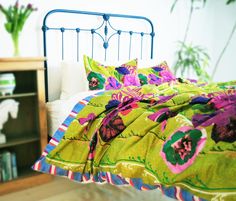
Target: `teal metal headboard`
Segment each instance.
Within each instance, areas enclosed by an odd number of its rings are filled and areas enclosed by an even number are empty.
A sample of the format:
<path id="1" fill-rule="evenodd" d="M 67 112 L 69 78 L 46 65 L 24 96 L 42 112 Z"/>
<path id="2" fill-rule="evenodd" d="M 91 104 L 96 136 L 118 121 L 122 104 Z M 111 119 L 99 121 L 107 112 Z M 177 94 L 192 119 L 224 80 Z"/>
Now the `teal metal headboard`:
<path id="1" fill-rule="evenodd" d="M 105 61 L 107 56 L 107 50 L 109 46 L 109 42 L 112 37 L 117 36 L 117 42 L 118 53 L 117 57 L 119 61 L 120 55 L 120 42 L 121 44 L 120 38 L 121 34 L 129 34 L 129 58 L 130 58 L 132 46 L 132 39 L 133 35 L 140 35 L 141 50 L 140 51 L 140 57 L 142 60 L 143 54 L 143 37 L 150 37 L 150 58 L 153 59 L 153 50 L 154 38 L 155 34 L 153 24 L 150 19 L 142 16 L 127 15 L 119 14 L 104 13 L 85 11 L 73 10 L 59 9 L 55 9 L 48 12 L 44 17 L 42 29 L 43 33 L 44 56 L 47 57 L 47 31 L 59 31 L 61 34 L 61 59 L 64 60 L 64 35 L 65 31 L 75 31 L 77 35 L 77 49 L 77 61 L 79 61 L 80 49 L 80 36 L 79 38 L 81 32 L 86 32 L 91 33 L 91 55 L 93 58 L 94 52 L 94 42 L 95 44 L 94 35 L 96 34 L 102 40 L 105 53 Z M 102 18 L 102 23 L 98 27 L 89 29 L 81 27 L 55 27 L 47 25 L 47 21 L 48 17 L 56 13 L 61 13 L 74 14 L 83 15 L 98 16 Z M 139 32 L 131 30 L 128 31 L 114 28 L 110 21 L 111 18 L 117 18 L 141 20 L 145 21 L 150 27 L 150 33 L 144 32 Z M 45 73 L 46 101 L 48 101 L 48 72 L 47 67 L 48 69 L 47 61 L 45 61 Z M 103 30 L 102 34 L 98 31 Z"/>

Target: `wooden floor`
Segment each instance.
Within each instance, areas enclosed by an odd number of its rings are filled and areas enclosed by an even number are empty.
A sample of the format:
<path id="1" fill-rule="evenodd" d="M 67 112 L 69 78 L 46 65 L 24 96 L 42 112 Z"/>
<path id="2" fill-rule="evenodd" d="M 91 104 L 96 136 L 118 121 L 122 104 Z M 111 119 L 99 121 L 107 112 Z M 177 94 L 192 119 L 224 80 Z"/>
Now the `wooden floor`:
<path id="1" fill-rule="evenodd" d="M 56 177 L 53 181 L 36 187 L 25 189 L 25 190 L 12 193 L 6 195 L 0 196 L 0 201 L 127 201 L 125 200 L 132 201 L 175 201 L 172 199 L 168 198 L 164 196 L 157 190 L 141 192 L 131 187 L 119 187 L 107 184 L 97 185 L 99 184 L 81 184 L 71 181 L 67 179 Z"/>

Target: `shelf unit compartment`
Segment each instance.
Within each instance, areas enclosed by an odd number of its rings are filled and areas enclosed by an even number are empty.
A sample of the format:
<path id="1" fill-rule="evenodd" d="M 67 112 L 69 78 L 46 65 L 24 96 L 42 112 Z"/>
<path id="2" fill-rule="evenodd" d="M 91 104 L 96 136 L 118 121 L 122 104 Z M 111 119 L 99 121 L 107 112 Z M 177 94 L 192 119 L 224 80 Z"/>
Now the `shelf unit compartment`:
<path id="1" fill-rule="evenodd" d="M 5 143 L 4 144 L 0 144 L 0 151 L 3 148 L 7 148 L 9 147 L 21 145 L 37 141 L 40 139 L 38 136 L 33 136 L 32 134 L 32 137 L 21 137 L 9 140 Z"/>
<path id="2" fill-rule="evenodd" d="M 19 102 L 19 108 L 18 115 L 16 119 L 12 119 L 10 115 L 8 121 L 5 123 L 2 131 L 6 136 L 7 141 L 9 140 L 23 138 L 28 137 L 32 137 L 33 134 L 36 137 L 40 136 L 39 135 L 39 124 L 38 119 L 39 113 L 37 103 L 37 97 L 23 97 L 21 98 L 15 98 L 15 100 Z"/>
<path id="3" fill-rule="evenodd" d="M 17 169 L 18 173 L 18 177 L 24 176 L 30 173 L 31 174 L 32 174 L 36 171 L 33 171 L 31 168 L 35 161 L 39 158 L 41 153 L 40 150 L 40 140 L 35 141 L 31 142 L 30 142 L 22 145 L 9 147 L 5 149 L 1 149 L 4 150 L 6 150 L 12 153 L 13 151 L 16 155 Z"/>
<path id="4" fill-rule="evenodd" d="M 0 73 L 13 73 L 16 81 L 16 86 L 12 95 L 0 96 L 0 102 L 12 98 L 19 102 L 19 111 L 17 119 L 13 119 L 9 116 L 8 120 L 4 125 L 2 133 L 6 134 L 7 142 L 0 145 L 0 152 L 7 151 L 16 153 L 17 166 L 18 172 L 18 178 L 6 182 L 0 183 L 0 196 L 7 193 L 41 184 L 50 181 L 52 177 L 48 175 L 37 173 L 30 168 L 40 156 L 42 151 L 47 143 L 47 132 L 45 100 L 44 77 L 44 65 L 45 57 L 32 57 L 28 58 L 20 57 L 12 58 L 0 58 Z"/>
<path id="5" fill-rule="evenodd" d="M 36 75 L 36 71 L 13 71 L 14 77 L 15 75 L 16 86 L 14 91 L 13 94 L 36 92 L 37 90 Z"/>
<path id="6" fill-rule="evenodd" d="M 30 92 L 28 93 L 24 93 L 14 94 L 10 95 L 0 96 L 0 100 L 3 99 L 11 99 L 24 97 L 35 96 L 38 94 L 35 92 Z"/>

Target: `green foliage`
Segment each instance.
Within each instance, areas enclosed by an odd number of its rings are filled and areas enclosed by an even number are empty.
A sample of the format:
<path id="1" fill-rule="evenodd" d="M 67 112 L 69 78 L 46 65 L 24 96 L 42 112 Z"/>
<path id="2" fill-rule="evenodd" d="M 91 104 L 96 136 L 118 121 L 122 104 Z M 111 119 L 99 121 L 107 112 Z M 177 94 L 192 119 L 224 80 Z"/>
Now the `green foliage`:
<path id="1" fill-rule="evenodd" d="M 0 11 L 4 14 L 6 18 L 6 22 L 4 25 L 6 30 L 11 36 L 13 41 L 14 47 L 14 54 L 15 56 L 19 56 L 19 44 L 18 46 L 19 40 L 19 33 L 21 32 L 26 21 L 32 12 L 38 10 L 35 8 L 33 8 L 32 4 L 29 4 L 25 7 L 23 4 L 20 8 L 19 4 L 18 0 L 17 0 L 14 6 L 11 5 L 7 7 L 3 7 L 0 3 Z"/>
<path id="2" fill-rule="evenodd" d="M 236 2 L 236 0 L 229 0 L 225 3 L 228 5 L 232 3 Z"/>
<path id="3" fill-rule="evenodd" d="M 198 77 L 200 81 L 210 81 L 210 77 L 206 71 L 205 70 L 209 65 L 210 56 L 206 53 L 206 50 L 199 46 L 188 45 L 182 42 L 179 42 L 179 46 L 178 49 L 180 49 L 176 52 L 177 56 L 177 60 L 174 66 L 175 75 L 179 70 L 182 76 L 188 75 L 192 70 Z"/>
<path id="4" fill-rule="evenodd" d="M 7 32 L 11 34 L 15 34 L 15 35 L 22 31 L 24 25 L 27 19 L 33 11 L 38 10 L 35 8 L 33 8 L 32 4 L 28 4 L 26 7 L 22 5 L 20 8 L 19 4 L 18 0 L 17 0 L 14 6 L 11 5 L 6 8 L 4 7 L 0 4 L 0 11 L 5 15 L 6 19 L 5 28 Z"/>

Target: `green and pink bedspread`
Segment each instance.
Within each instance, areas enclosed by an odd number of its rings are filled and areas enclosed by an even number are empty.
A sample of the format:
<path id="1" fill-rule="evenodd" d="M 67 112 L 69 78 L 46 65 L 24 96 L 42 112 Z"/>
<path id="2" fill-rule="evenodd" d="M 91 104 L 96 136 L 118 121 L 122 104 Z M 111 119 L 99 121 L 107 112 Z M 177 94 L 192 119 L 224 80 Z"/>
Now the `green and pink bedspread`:
<path id="1" fill-rule="evenodd" d="M 236 82 L 208 84 L 191 83 L 190 81 L 176 80 L 158 86 L 146 84 L 140 87 L 126 87 L 118 90 L 106 91 L 90 96 L 77 103 L 67 118 L 54 135 L 39 160 L 34 164 L 33 169 L 38 171 L 55 175 L 65 176 L 79 182 L 96 182 L 101 183 L 106 182 L 116 185 L 131 185 L 140 190 L 154 189 L 159 188 L 167 195 L 178 200 L 217 200 L 232 201 L 236 199 Z"/>

